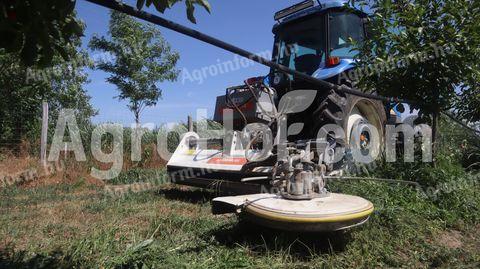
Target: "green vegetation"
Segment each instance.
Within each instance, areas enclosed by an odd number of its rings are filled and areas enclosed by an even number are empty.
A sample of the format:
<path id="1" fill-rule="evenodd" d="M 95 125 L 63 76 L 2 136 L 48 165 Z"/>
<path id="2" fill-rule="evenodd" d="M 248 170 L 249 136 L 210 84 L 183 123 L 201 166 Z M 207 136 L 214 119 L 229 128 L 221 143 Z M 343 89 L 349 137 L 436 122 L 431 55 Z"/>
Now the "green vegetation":
<path id="1" fill-rule="evenodd" d="M 140 193 L 127 193 L 122 197 L 113 196 L 102 188 L 90 185 L 83 179 L 67 184 L 50 185 L 31 188 L 20 186 L 0 189 L 0 268 L 49 268 L 54 267 L 71 268 L 236 268 L 240 267 L 269 268 L 334 268 L 357 267 L 361 268 L 384 267 L 429 268 L 478 267 L 480 262 L 480 175 L 476 169 L 466 170 L 462 155 L 476 149 L 469 144 L 477 142 L 466 133 L 458 131 L 442 131 L 440 153 L 436 167 L 421 163 L 379 163 L 362 171 L 366 175 L 416 181 L 422 184 L 421 189 L 401 184 L 372 181 L 353 181 L 331 182 L 328 187 L 331 191 L 359 195 L 372 201 L 376 209 L 368 223 L 344 233 L 324 234 L 301 234 L 280 232 L 251 225 L 233 215 L 217 216 L 210 215 L 210 201 L 216 194 L 212 192 L 175 186 L 166 183 Z M 149 169 L 147 165 L 139 165 L 135 168 L 127 170 L 108 184 L 157 183 L 164 178 L 165 170 Z M 442 129 L 451 126 L 451 122 L 443 122 Z M 154 139 L 147 134 L 145 143 Z"/>
<path id="2" fill-rule="evenodd" d="M 127 171 L 123 172 L 117 177 L 109 181 L 108 180 L 108 184 L 118 185 L 122 184 L 145 183 L 153 183 L 157 184 L 162 183 L 167 183 L 168 179 L 164 169 L 150 169 L 138 168 L 134 168 Z"/>
<path id="3" fill-rule="evenodd" d="M 80 21 L 76 18 L 74 10 L 76 1 L 56 0 L 44 0 L 40 1 L 32 0 L 16 1 L 12 0 L 0 1 L 0 49 L 4 49 L 10 53 L 18 54 L 22 64 L 30 66 L 39 65 L 43 67 L 52 66 L 52 60 L 55 54 L 61 54 L 64 61 L 68 61 L 72 60 L 67 50 L 69 46 L 74 46 L 77 39 L 83 35 L 83 30 Z M 164 13 L 168 9 L 178 3 L 185 2 L 187 10 L 187 15 L 190 21 L 194 23 L 196 22 L 194 15 L 195 7 L 199 6 L 210 12 L 210 6 L 207 0 L 137 0 L 137 8 L 141 10 L 145 4 L 149 8 L 152 4 L 158 12 Z"/>
<path id="4" fill-rule="evenodd" d="M 8 148 L 17 146 L 22 142 L 26 141 L 32 146 L 37 146 L 40 136 L 42 109 L 42 101 L 48 102 L 50 111 L 49 115 L 52 123 L 58 117 L 58 113 L 62 108 L 73 109 L 77 116 L 77 122 L 82 131 L 90 125 L 90 118 L 96 114 L 90 102 L 90 97 L 84 88 L 84 84 L 89 80 L 83 70 L 92 64 L 86 52 L 80 48 L 82 42 L 77 38 L 71 46 L 65 46 L 65 51 L 72 61 L 67 63 L 58 52 L 53 55 L 53 67 L 42 67 L 38 65 L 28 67 L 21 62 L 18 54 L 9 53 L 0 48 L 0 65 L 2 69 L 0 76 L 0 122 L 0 146 Z M 38 152 L 37 148 L 33 148 L 30 152 Z M 49 130 L 54 130 L 54 123 Z"/>
<path id="5" fill-rule="evenodd" d="M 106 81 L 116 86 L 119 92 L 118 99 L 125 100 L 129 102 L 128 108 L 134 113 L 136 123 L 140 124 L 140 114 L 147 107 L 154 106 L 162 95 L 162 90 L 157 86 L 159 82 L 170 81 L 174 81 L 178 78 L 179 71 L 175 68 L 180 54 L 171 50 L 170 45 L 163 38 L 159 30 L 154 26 L 140 22 L 129 16 L 120 12 L 112 11 L 109 26 L 109 37 L 93 37 L 89 44 L 90 48 L 101 51 L 113 56 L 113 60 L 102 60 L 97 63 L 97 68 L 110 74 Z"/>
<path id="6" fill-rule="evenodd" d="M 214 195 L 210 192 L 165 185 L 158 190 L 135 194 L 131 193 L 121 197 L 109 197 L 100 189 L 83 184 L 47 186 L 35 189 L 10 188 L 1 190 L 0 209 L 0 239 L 3 244 L 0 257 L 0 268 L 49 268 L 54 267 L 101 268 L 232 268 L 245 267 L 268 268 L 295 268 L 392 267 L 476 267 L 480 262 L 479 246 L 480 211 L 462 208 L 450 203 L 463 196 L 462 202 L 478 204 L 479 185 L 457 189 L 454 196 L 442 196 L 437 202 L 427 196 L 419 195 L 415 189 L 372 182 L 334 184 L 333 189 L 364 196 L 372 200 L 376 206 L 376 210 L 370 221 L 365 225 L 345 233 L 329 234 L 291 234 L 265 229 L 240 221 L 234 216 L 211 216 L 209 201 Z"/>
<path id="7" fill-rule="evenodd" d="M 443 111 L 453 111 L 464 120 L 474 123 L 480 120 L 478 105 L 480 101 L 480 92 L 479 83 L 480 66 L 477 59 L 480 54 L 480 34 L 478 22 L 480 18 L 480 2 L 469 0 L 453 0 L 449 1 L 427 0 L 403 1 L 381 0 L 351 0 L 352 3 L 361 6 L 368 6 L 373 13 L 368 24 L 370 35 L 367 41 L 359 45 L 358 65 L 362 75 L 357 76 L 360 87 L 368 91 L 374 91 L 383 96 L 394 96 L 415 101 L 415 104 L 410 104 L 410 109 L 418 109 L 420 118 L 431 123 L 435 139 L 438 125 L 439 113 Z"/>

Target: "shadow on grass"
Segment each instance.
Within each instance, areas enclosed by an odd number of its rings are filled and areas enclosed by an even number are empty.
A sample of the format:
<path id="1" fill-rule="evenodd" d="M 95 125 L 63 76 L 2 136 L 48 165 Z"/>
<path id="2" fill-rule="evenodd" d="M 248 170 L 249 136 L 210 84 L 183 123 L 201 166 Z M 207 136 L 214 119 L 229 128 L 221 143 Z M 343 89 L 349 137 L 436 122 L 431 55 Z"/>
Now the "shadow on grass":
<path id="1" fill-rule="evenodd" d="M 36 268 L 40 269 L 47 268 L 72 268 L 78 265 L 73 263 L 69 257 L 64 255 L 61 251 L 56 251 L 51 253 L 47 255 L 42 254 L 38 254 L 34 256 L 30 256 L 24 251 L 20 251 L 16 252 L 11 248 L 8 248 L 0 250 L 0 268 L 17 268 L 21 269 L 26 268 Z"/>
<path id="2" fill-rule="evenodd" d="M 234 224 L 226 224 L 202 235 L 203 239 L 208 242 L 212 238 L 220 244 L 230 248 L 246 247 L 251 250 L 259 254 L 280 253 L 288 254 L 300 260 L 308 260 L 316 255 L 337 253 L 344 251 L 350 239 L 350 234 L 346 232 L 320 233 L 307 233 L 287 232 L 263 227 L 249 222 L 241 219 Z M 157 193 L 168 199 L 191 203 L 205 203 L 209 202 L 220 194 L 211 191 L 193 188 L 171 188 L 159 190 Z M 201 251 L 198 249 L 191 249 L 188 251 Z"/>
<path id="3" fill-rule="evenodd" d="M 278 253 L 287 254 L 299 260 L 308 260 L 318 255 L 338 253 L 344 251 L 350 239 L 350 234 L 346 232 L 318 233 L 309 233 L 287 232 L 259 226 L 244 220 L 240 220 L 237 224 L 227 224 L 212 231 L 204 238 L 214 237 L 217 242 L 227 247 L 234 248 L 240 246 L 245 247 L 259 254 L 267 254 Z"/>
<path id="4" fill-rule="evenodd" d="M 156 192 L 159 195 L 161 195 L 168 199 L 197 204 L 202 203 L 210 202 L 214 198 L 219 196 L 212 191 L 190 188 L 192 189 L 167 188 L 169 189 L 161 189 Z"/>
<path id="5" fill-rule="evenodd" d="M 308 233 L 288 232 L 267 228 L 254 224 L 240 218 L 240 221 L 233 224 L 230 223 L 217 228 L 210 231 L 201 236 L 208 243 L 212 238 L 220 244 L 230 248 L 246 247 L 258 254 L 262 255 L 274 253 L 279 253 L 288 254 L 299 260 L 308 260 L 318 255 L 338 253 L 344 251 L 350 239 L 350 233 L 346 232 L 318 233 Z M 191 203 L 207 203 L 219 195 L 213 191 L 193 188 L 171 188 L 160 190 L 156 193 L 168 199 Z M 187 250 L 196 252 L 204 249 L 200 247 Z"/>

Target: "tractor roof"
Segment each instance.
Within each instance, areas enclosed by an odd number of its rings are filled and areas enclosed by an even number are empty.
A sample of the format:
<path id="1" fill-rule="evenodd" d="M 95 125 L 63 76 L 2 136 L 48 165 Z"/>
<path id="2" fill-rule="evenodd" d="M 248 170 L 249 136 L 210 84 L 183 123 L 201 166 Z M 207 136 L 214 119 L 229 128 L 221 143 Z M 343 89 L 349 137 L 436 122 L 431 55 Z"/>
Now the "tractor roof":
<path id="1" fill-rule="evenodd" d="M 349 0 L 307 0 L 282 10 L 276 13 L 274 18 L 279 22 L 275 26 L 275 28 L 280 25 L 287 22 L 315 13 L 323 12 L 329 9 L 335 8 L 339 8 L 343 7 L 348 4 Z"/>

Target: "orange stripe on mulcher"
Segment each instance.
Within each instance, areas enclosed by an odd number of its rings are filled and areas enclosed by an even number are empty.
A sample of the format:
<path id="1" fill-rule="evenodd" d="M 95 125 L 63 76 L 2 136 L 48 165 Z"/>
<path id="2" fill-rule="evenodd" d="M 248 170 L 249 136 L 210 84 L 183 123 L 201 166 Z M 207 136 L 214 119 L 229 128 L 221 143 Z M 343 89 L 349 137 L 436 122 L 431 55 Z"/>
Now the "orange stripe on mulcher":
<path id="1" fill-rule="evenodd" d="M 206 163 L 210 164 L 233 165 L 243 165 L 247 163 L 247 160 L 244 158 L 212 158 Z"/>

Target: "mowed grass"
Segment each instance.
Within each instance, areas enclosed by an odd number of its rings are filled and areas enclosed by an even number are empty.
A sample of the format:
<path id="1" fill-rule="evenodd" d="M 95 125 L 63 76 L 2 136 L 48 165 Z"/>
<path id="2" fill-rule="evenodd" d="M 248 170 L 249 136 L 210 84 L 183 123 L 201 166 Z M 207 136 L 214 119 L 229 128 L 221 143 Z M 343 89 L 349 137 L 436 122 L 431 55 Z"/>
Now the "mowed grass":
<path id="1" fill-rule="evenodd" d="M 0 268 L 220 268 L 371 268 L 380 267 L 429 268 L 434 267 L 453 268 L 463 267 L 476 268 L 480 266 L 480 226 L 478 222 L 479 211 L 466 215 L 456 213 L 455 208 L 447 209 L 424 197 L 419 196 L 416 190 L 400 185 L 389 185 L 375 182 L 343 183 L 332 187 L 333 190 L 362 195 L 375 203 L 376 211 L 366 225 L 343 233 L 321 234 L 301 234 L 280 232 L 248 224 L 238 219 L 235 215 L 215 216 L 210 214 L 210 200 L 215 196 L 211 192 L 188 188 L 165 185 L 154 191 L 127 194 L 123 197 L 113 197 L 105 193 L 102 188 L 79 183 L 54 185 L 28 189 L 17 186 L 0 190 Z"/>

